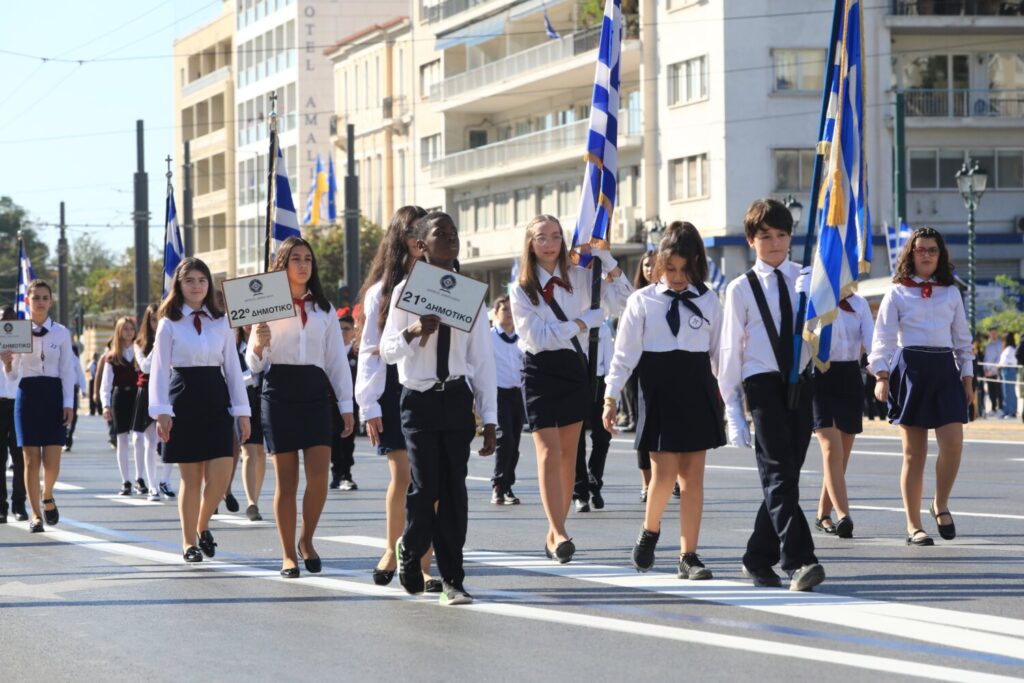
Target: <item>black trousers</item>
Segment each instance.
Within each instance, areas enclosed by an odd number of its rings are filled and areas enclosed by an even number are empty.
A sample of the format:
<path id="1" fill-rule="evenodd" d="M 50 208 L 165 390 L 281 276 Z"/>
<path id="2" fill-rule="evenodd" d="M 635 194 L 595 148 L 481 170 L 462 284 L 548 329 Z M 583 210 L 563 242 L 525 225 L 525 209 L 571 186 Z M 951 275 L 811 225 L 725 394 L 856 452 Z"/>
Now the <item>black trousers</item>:
<path id="1" fill-rule="evenodd" d="M 79 389 L 77 385 L 74 391 L 73 406 L 73 415 L 72 422 L 67 432 L 66 444 L 69 449 L 73 444 L 73 438 L 75 430 L 77 426 L 78 417 L 79 395 Z"/>
<path id="2" fill-rule="evenodd" d="M 91 378 L 88 383 L 89 412 L 90 416 L 96 415 L 102 413 L 102 410 L 99 404 L 95 399 L 95 378 Z"/>
<path id="3" fill-rule="evenodd" d="M 520 441 L 525 419 L 525 408 L 522 390 L 517 388 L 498 388 L 498 405 L 497 444 L 492 486 L 499 486 L 502 492 L 509 490 L 516 482 L 515 472 L 520 456 Z"/>
<path id="4" fill-rule="evenodd" d="M 783 571 L 791 571 L 816 561 L 810 528 L 799 503 L 799 479 L 812 433 L 812 382 L 802 384 L 799 405 L 795 411 L 787 408 L 787 386 L 779 373 L 764 373 L 744 379 L 743 385 L 755 428 L 755 452 L 764 498 L 758 510 L 753 530 L 742 563 L 750 569 L 769 568 L 780 562 Z"/>
<path id="5" fill-rule="evenodd" d="M 445 387 L 444 391 L 429 390 L 420 392 L 403 387 L 401 398 L 402 431 L 406 441 L 411 471 L 411 484 L 406 500 L 407 521 L 402 540 L 405 549 L 410 556 L 420 559 L 432 543 L 441 577 L 445 580 L 460 582 L 464 579 L 463 552 L 467 529 L 468 507 L 466 480 L 471 443 L 475 433 L 472 393 L 464 381 L 455 381 Z"/>
<path id="6" fill-rule="evenodd" d="M 354 457 L 356 429 L 346 438 L 341 436 L 344 424 L 336 403 L 333 407 L 331 447 L 331 464 L 332 480 L 351 480 L 351 471 L 354 464 Z"/>
<path id="7" fill-rule="evenodd" d="M 622 399 L 620 409 L 625 415 L 628 424 L 633 425 L 637 424 L 639 408 L 638 403 L 639 398 L 638 391 L 638 373 L 634 370 L 625 384 L 622 390 Z"/>
<path id="8" fill-rule="evenodd" d="M 591 440 L 591 452 L 589 464 L 586 455 L 586 426 L 581 430 L 578 445 L 576 464 L 576 473 L 573 497 L 578 500 L 589 501 L 591 494 L 601 490 L 603 483 L 603 475 L 612 435 L 605 430 L 602 422 L 603 400 L 605 389 L 604 377 L 596 377 L 598 400 L 592 401 L 585 424 L 590 426 Z"/>
<path id="9" fill-rule="evenodd" d="M 993 413 L 997 413 L 1001 412 L 1003 402 L 1002 397 L 1002 386 L 997 380 L 997 378 L 990 378 L 985 381 L 987 388 L 987 392 L 989 396 Z"/>
<path id="10" fill-rule="evenodd" d="M 17 444 L 14 422 L 14 400 L 3 398 L 0 402 L 0 513 L 5 514 L 9 511 L 6 475 L 7 460 L 9 453 L 13 464 L 11 494 L 10 500 L 13 508 L 24 511 L 26 498 L 24 462 L 22 450 Z"/>

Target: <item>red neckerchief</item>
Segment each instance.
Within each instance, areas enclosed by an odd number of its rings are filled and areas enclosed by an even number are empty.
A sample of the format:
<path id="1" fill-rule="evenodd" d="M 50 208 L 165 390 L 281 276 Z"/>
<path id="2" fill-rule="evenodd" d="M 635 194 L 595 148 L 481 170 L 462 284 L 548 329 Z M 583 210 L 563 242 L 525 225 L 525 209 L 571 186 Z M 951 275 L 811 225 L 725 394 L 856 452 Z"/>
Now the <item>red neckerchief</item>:
<path id="1" fill-rule="evenodd" d="M 917 282 L 910 278 L 904 278 L 899 281 L 903 286 L 922 289 L 921 296 L 926 299 L 932 297 L 933 287 L 942 287 L 947 286 L 940 283 L 927 281 L 923 282 Z"/>
<path id="2" fill-rule="evenodd" d="M 571 290 L 568 284 L 557 276 L 553 276 L 548 281 L 546 285 L 541 289 L 541 293 L 546 304 L 550 304 L 554 295 L 554 288 L 556 285 L 561 287 L 567 291 L 571 291 Z"/>
<path id="3" fill-rule="evenodd" d="M 192 311 L 191 315 L 193 316 L 193 324 L 196 331 L 198 335 L 202 335 L 202 326 L 201 317 L 205 317 L 209 318 L 208 314 L 202 310 Z"/>
<path id="4" fill-rule="evenodd" d="M 840 309 L 847 312 L 854 313 L 855 311 L 851 304 L 849 302 L 849 298 L 845 298 L 840 301 L 838 305 Z"/>
<path id="5" fill-rule="evenodd" d="M 306 301 L 312 301 L 312 294 L 308 292 L 302 297 L 297 298 L 292 296 L 293 305 L 299 313 L 301 318 L 301 324 L 304 329 L 308 320 L 308 316 L 304 305 Z"/>

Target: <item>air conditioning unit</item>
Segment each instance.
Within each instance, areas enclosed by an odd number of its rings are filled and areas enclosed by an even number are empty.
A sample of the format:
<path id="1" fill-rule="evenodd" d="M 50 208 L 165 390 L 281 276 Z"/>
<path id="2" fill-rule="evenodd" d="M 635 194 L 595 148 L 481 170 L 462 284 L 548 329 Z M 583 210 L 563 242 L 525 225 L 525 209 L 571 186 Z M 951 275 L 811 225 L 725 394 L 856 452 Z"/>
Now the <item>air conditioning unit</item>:
<path id="1" fill-rule="evenodd" d="M 1018 216 L 1014 219 L 1014 223 L 1015 229 L 1019 232 L 1024 233 L 1024 215 L 1020 215 L 1022 216 Z"/>

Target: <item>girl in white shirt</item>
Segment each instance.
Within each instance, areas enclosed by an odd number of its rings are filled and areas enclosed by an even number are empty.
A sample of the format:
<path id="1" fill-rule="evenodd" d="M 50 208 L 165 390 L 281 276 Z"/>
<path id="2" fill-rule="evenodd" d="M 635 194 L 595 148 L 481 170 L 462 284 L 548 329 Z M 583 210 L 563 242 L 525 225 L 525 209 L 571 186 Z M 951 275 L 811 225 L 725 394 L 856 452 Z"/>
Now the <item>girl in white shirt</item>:
<path id="1" fill-rule="evenodd" d="M 249 407 L 233 335 L 223 314 L 215 302 L 210 271 L 203 261 L 190 256 L 182 260 L 174 272 L 172 288 L 158 310 L 159 319 L 153 353 L 149 389 L 149 415 L 157 420 L 157 434 L 163 443 L 162 457 L 165 463 L 178 463 L 181 475 L 179 506 L 184 560 L 190 563 L 214 556 L 216 544 L 209 528 L 209 521 L 226 491 L 233 467 L 233 418 L 237 418 L 242 439 L 249 435 Z"/>
<path id="2" fill-rule="evenodd" d="M 252 373 L 265 373 L 261 397 L 261 416 L 267 449 L 272 454 L 276 478 L 275 516 L 283 551 L 281 576 L 285 578 L 299 577 L 298 556 L 302 557 L 307 571 L 318 573 L 322 568 L 321 560 L 313 547 L 313 537 L 328 494 L 332 418 L 328 386 L 333 388 L 343 420 L 343 437 L 353 431 L 352 380 L 335 311 L 327 299 L 319 278 L 315 256 L 309 243 L 299 237 L 289 237 L 278 249 L 272 271 L 286 270 L 296 316 L 254 326 L 246 353 L 246 361 Z M 305 485 L 301 535 L 296 545 L 297 495 L 300 450 L 304 452 Z"/>
<path id="3" fill-rule="evenodd" d="M 129 465 L 132 452 L 131 436 L 134 406 L 137 390 L 137 375 L 134 364 L 134 354 L 132 346 L 136 333 L 136 325 L 131 317 L 123 317 L 116 322 L 110 351 L 106 354 L 106 362 L 103 367 L 101 385 L 101 401 L 104 419 L 113 423 L 112 430 L 116 437 L 116 458 L 122 485 L 120 495 L 132 495 L 132 484 L 129 473 Z M 136 489 L 139 494 L 144 494 L 141 468 L 136 466 Z"/>
<path id="4" fill-rule="evenodd" d="M 1003 397 L 1002 409 L 1004 418 L 1011 419 L 1016 418 L 1017 408 L 1017 397 L 1016 393 L 1017 375 L 1017 351 L 1015 335 L 1009 331 L 1004 338 L 1004 346 L 999 358 L 999 375 L 1002 382 L 1001 386 Z"/>
<path id="5" fill-rule="evenodd" d="M 935 542 L 922 528 L 920 513 L 929 428 L 935 430 L 939 453 L 936 464 L 936 489 L 929 508 L 942 538 L 949 540 L 956 536 L 954 521 L 948 509 L 949 498 L 961 461 L 964 424 L 968 422 L 968 407 L 973 401 L 973 351 L 962 299 L 954 281 L 949 254 L 942 235 L 932 227 L 914 230 L 899 257 L 894 278 L 895 286 L 884 296 L 878 312 L 868 367 L 877 379 L 875 394 L 879 401 L 888 399 L 889 422 L 900 426 L 904 453 L 901 482 L 906 517 L 907 545 L 930 546 Z"/>
<path id="6" fill-rule="evenodd" d="M 133 442 L 137 472 L 144 469 L 146 473 L 145 482 L 148 486 L 149 501 L 159 501 L 162 493 L 169 494 L 169 499 L 174 497 L 167 482 L 169 478 L 171 465 L 158 463 L 157 448 L 156 423 L 149 415 L 148 390 L 157 321 L 157 305 L 151 304 L 145 309 L 133 347 L 138 389 L 135 402 L 133 420 Z"/>
<path id="7" fill-rule="evenodd" d="M 251 428 L 249 438 L 241 443 L 243 468 L 242 473 L 243 486 L 247 500 L 246 517 L 253 522 L 263 521 L 259 509 L 258 504 L 266 473 L 266 456 L 262 424 L 260 386 L 261 374 L 252 372 L 245 358 L 248 345 L 248 339 L 252 332 L 252 325 L 245 325 L 235 330 L 236 342 L 239 357 L 243 372 L 251 414 L 250 421 Z"/>
<path id="8" fill-rule="evenodd" d="M 570 562 L 576 549 L 565 528 L 565 521 L 572 502 L 579 433 L 591 399 L 585 347 L 589 330 L 602 324 L 605 317 L 617 315 L 633 289 L 609 251 L 595 249 L 590 253 L 601 261 L 607 281 L 601 284 L 601 307 L 591 310 L 591 272 L 570 263 L 561 225 L 555 216 L 539 215 L 527 224 L 519 279 L 510 292 L 513 317 L 524 351 L 524 384 L 528 420 L 537 451 L 540 492 L 549 526 L 545 541 L 545 555 L 561 563 Z"/>
<path id="9" fill-rule="evenodd" d="M 704 284 L 709 269 L 701 235 L 691 223 L 677 221 L 670 225 L 656 252 L 655 283 L 631 294 L 620 320 L 611 366 L 607 376 L 602 419 L 607 430 L 613 433 L 619 394 L 633 371 L 637 368 L 640 399 L 635 448 L 650 452 L 652 478 L 648 491 L 644 524 L 633 551 L 633 565 L 643 573 L 653 567 L 663 512 L 678 479 L 681 491 L 679 513 L 680 535 L 679 579 L 706 580 L 713 576 L 696 555 L 703 505 L 703 480 L 706 451 L 726 444 L 723 409 L 716 378 L 722 311 L 717 295 Z"/>
<path id="10" fill-rule="evenodd" d="M 25 486 L 33 513 L 29 530 L 34 533 L 43 531 L 43 517 L 51 527 L 59 522 L 59 513 L 53 498 L 53 489 L 59 473 L 61 452 L 66 440 L 66 429 L 72 422 L 75 377 L 74 364 L 76 360 L 72 350 L 70 331 L 48 317 L 53 302 L 52 291 L 47 282 L 37 279 L 28 283 L 26 297 L 29 302 L 33 348 L 31 353 L 14 354 L 7 352 L 0 354 L 7 382 L 17 387 L 14 412 L 17 441 L 23 450 Z M 41 463 L 44 470 L 42 498 L 43 510 L 40 509 L 39 471 Z"/>
<path id="11" fill-rule="evenodd" d="M 824 475 L 814 527 L 823 533 L 836 535 L 841 538 L 852 538 L 853 522 L 850 516 L 845 479 L 845 473 L 856 434 L 863 430 L 863 396 L 860 363 L 863 348 L 871 348 L 874 325 L 869 303 L 858 294 L 851 294 L 840 301 L 836 317 L 831 325 L 832 333 L 830 363 L 827 370 L 814 369 L 813 416 L 814 430 L 822 450 Z M 834 506 L 838 515 L 838 523 L 834 525 L 830 515 Z"/>

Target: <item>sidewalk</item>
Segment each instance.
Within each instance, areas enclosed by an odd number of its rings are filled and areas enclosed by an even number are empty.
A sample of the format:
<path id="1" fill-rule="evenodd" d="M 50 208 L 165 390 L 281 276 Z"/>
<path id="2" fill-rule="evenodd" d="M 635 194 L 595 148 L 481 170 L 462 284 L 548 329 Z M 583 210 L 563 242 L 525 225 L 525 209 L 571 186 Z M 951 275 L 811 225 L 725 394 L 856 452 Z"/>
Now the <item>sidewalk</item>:
<path id="1" fill-rule="evenodd" d="M 990 418 L 983 418 L 967 424 L 964 428 L 964 435 L 966 439 L 1009 441 L 1018 441 L 1024 447 L 1024 424 L 1019 416 L 1012 420 L 1006 420 Z M 865 418 L 863 423 L 865 436 L 899 436 L 899 430 L 897 426 L 891 425 L 886 421 L 876 420 L 869 420 Z"/>

